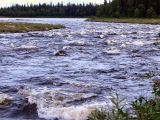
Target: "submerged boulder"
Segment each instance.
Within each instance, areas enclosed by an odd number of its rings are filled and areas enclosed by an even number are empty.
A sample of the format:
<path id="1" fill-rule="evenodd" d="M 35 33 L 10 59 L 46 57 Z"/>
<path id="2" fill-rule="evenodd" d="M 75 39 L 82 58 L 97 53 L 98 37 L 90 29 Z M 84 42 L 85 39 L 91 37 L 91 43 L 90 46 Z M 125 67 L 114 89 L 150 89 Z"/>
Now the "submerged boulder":
<path id="1" fill-rule="evenodd" d="M 117 35 L 117 33 L 108 33 L 108 35 Z"/>
<path id="2" fill-rule="evenodd" d="M 66 56 L 67 55 L 66 51 L 62 50 L 58 50 L 60 51 L 55 52 L 55 56 Z"/>
<path id="3" fill-rule="evenodd" d="M 0 94 L 0 105 L 7 106 L 9 106 L 9 100 L 13 97 L 8 96 L 10 95 L 4 94 Z"/>
<path id="4" fill-rule="evenodd" d="M 129 34 L 137 34 L 137 32 L 132 32 Z"/>

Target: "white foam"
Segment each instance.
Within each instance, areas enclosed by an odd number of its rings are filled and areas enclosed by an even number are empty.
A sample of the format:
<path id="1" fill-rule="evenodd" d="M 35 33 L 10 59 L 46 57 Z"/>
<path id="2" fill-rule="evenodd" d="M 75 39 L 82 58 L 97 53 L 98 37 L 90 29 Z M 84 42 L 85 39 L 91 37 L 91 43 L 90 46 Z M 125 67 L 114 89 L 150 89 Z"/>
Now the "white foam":
<path id="1" fill-rule="evenodd" d="M 6 94 L 0 94 L 0 103 L 2 103 L 6 100 L 12 99 L 12 97 Z"/>
<path id="2" fill-rule="evenodd" d="M 126 38 L 128 36 L 126 35 L 122 35 L 120 36 Z"/>
<path id="3" fill-rule="evenodd" d="M 63 48 L 61 49 L 66 50 L 71 50 L 73 48 L 70 46 L 63 46 Z"/>
<path id="4" fill-rule="evenodd" d="M 144 42 L 140 41 L 135 41 L 130 44 L 139 45 L 144 45 Z"/>
<path id="5" fill-rule="evenodd" d="M 116 49 L 112 49 L 108 50 L 109 49 L 103 49 L 103 51 L 102 49 L 103 53 L 107 53 L 109 55 L 119 55 L 121 53 L 120 50 Z"/>
<path id="6" fill-rule="evenodd" d="M 62 107 L 61 106 L 59 107 L 51 106 L 47 107 L 41 104 L 42 105 L 38 105 L 38 114 L 40 118 L 50 119 L 59 118 L 57 119 L 68 120 L 83 120 L 87 119 L 87 116 L 93 111 L 100 106 L 102 106 L 107 103 L 97 103 L 95 104 L 91 104 L 79 106 Z"/>
<path id="7" fill-rule="evenodd" d="M 84 46 L 88 45 L 88 43 L 81 41 L 69 41 L 69 47 L 70 45 L 77 46 Z"/>
<path id="8" fill-rule="evenodd" d="M 119 43 L 119 41 L 117 40 L 108 40 L 106 41 L 107 45 L 115 45 Z"/>
<path id="9" fill-rule="evenodd" d="M 120 48 L 121 47 L 122 48 L 126 48 L 126 44 L 121 44 Z"/>
<path id="10" fill-rule="evenodd" d="M 104 38 L 105 36 L 104 35 L 100 35 L 100 38 Z"/>
<path id="11" fill-rule="evenodd" d="M 128 44 L 137 45 L 141 45 L 152 44 L 154 42 L 152 41 L 136 41 L 132 42 L 125 42 Z"/>
<path id="12" fill-rule="evenodd" d="M 17 48 L 20 49 L 37 49 L 37 46 L 32 43 L 27 43 L 29 44 L 22 45 L 19 47 Z"/>
<path id="13" fill-rule="evenodd" d="M 26 87 L 26 88 L 19 91 L 20 95 L 22 95 L 27 98 L 28 98 L 28 102 L 32 104 L 34 103 L 37 104 L 38 117 L 48 119 L 53 119 L 57 118 L 61 120 L 85 120 L 89 114 L 97 108 L 102 108 L 102 107 L 107 105 L 107 103 L 105 102 L 86 103 L 81 105 L 76 105 L 68 104 L 68 102 L 72 101 L 79 100 L 94 96 L 96 94 L 90 93 L 92 94 L 78 93 L 72 94 L 74 93 L 68 93 L 66 94 L 62 91 L 57 91 L 52 89 L 52 90 L 46 87 L 39 89 L 41 88 L 36 89 L 34 88 Z"/>

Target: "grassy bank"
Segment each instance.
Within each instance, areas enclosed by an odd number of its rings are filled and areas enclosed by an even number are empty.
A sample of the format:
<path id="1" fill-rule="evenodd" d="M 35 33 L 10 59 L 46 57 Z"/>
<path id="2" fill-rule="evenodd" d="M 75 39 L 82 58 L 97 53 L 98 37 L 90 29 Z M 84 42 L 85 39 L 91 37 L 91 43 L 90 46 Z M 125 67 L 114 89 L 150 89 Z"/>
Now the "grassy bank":
<path id="1" fill-rule="evenodd" d="M 64 26 L 60 25 L 53 25 L 47 24 L 31 23 L 22 23 L 6 22 L 0 22 L 0 33 L 24 33 L 32 31 L 45 31 L 53 29 L 57 29 L 64 28 Z"/>
<path id="2" fill-rule="evenodd" d="M 121 23 L 130 23 L 145 24 L 160 24 L 160 19 L 156 18 L 158 19 L 153 19 L 141 18 L 143 19 L 139 18 L 90 18 L 85 21 L 96 22 L 106 22 Z"/>

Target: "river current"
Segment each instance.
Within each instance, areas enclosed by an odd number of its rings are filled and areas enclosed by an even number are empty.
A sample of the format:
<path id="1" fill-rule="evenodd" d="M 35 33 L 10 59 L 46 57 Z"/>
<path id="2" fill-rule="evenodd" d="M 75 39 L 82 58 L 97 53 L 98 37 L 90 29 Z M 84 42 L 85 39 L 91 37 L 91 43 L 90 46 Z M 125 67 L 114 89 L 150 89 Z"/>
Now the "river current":
<path id="1" fill-rule="evenodd" d="M 48 120 L 86 120 L 87 115 L 96 108 L 104 107 L 109 109 L 112 105 L 109 99 L 110 95 L 117 92 L 121 97 L 125 97 L 128 104 L 140 95 L 150 96 L 152 91 L 152 81 L 159 78 L 158 74 L 160 65 L 160 38 L 157 36 L 160 31 L 160 25 L 139 24 L 117 23 L 85 22 L 85 19 L 51 18 L 24 18 L 20 19 L 12 18 L 1 18 L 0 21 L 19 22 L 44 23 L 53 24 L 61 24 L 66 26 L 66 28 L 62 29 L 46 31 L 39 31 L 26 33 L 4 34 L 0 34 L 0 102 L 6 101 L 5 105 L 0 105 L 0 120 L 23 120 L 27 119 Z M 155 71 L 155 75 L 151 79 L 143 77 L 144 73 Z"/>

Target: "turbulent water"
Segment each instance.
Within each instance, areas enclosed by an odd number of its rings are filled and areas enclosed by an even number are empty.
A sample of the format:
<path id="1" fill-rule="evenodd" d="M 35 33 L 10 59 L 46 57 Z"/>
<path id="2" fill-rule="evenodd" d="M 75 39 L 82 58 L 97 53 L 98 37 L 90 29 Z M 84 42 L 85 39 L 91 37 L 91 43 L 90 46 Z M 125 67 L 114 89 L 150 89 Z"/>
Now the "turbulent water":
<path id="1" fill-rule="evenodd" d="M 160 31 L 160 25 L 154 25 L 118 23 L 105 23 L 85 22 L 84 19 L 36 19 L 31 18 L 25 19 L 13 19 L 1 18 L 1 21 L 24 22 L 58 24 L 62 24 L 67 27 L 64 29 L 24 33 L 8 34 L 0 34 L 0 115 L 0 119 L 5 120 L 13 119 L 20 120 L 26 119 L 59 120 L 85 120 L 87 115 L 96 108 L 110 108 L 112 105 L 109 99 L 110 94 L 113 93 L 118 92 L 121 97 L 126 97 L 128 102 L 133 101 L 135 97 L 142 95 L 150 95 L 152 88 L 152 80 L 160 77 L 155 75 L 152 79 L 142 77 L 146 72 L 153 71 L 157 72 L 156 68 L 160 68 L 160 47 L 158 44 L 160 40 L 157 35 Z"/>

